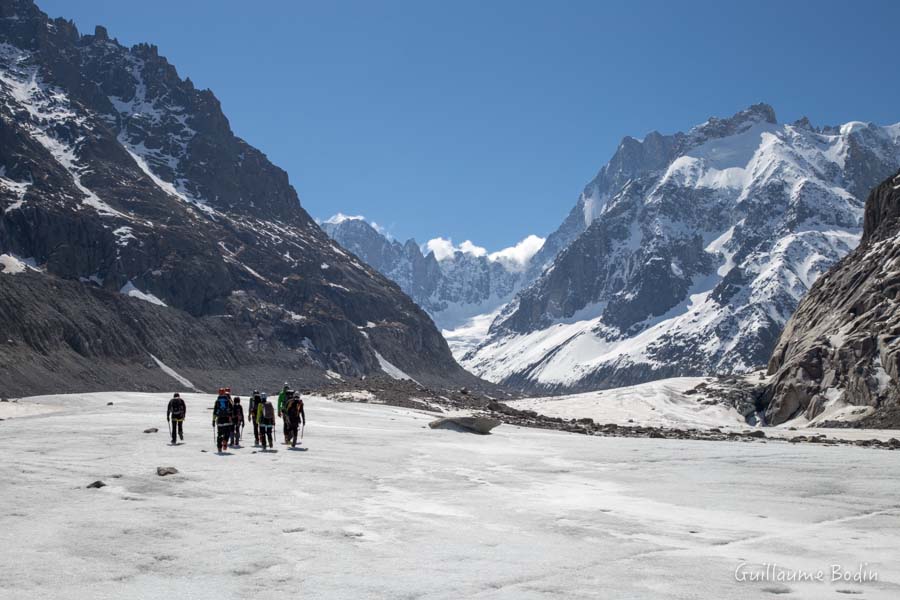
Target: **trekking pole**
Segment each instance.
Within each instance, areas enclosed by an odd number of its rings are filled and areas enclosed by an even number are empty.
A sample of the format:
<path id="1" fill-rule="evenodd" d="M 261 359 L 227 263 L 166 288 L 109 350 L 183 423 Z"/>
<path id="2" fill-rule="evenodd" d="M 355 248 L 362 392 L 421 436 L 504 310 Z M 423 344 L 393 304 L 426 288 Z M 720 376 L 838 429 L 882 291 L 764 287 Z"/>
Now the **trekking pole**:
<path id="1" fill-rule="evenodd" d="M 301 425 L 301 437 L 300 439 L 302 443 L 305 427 L 305 420 Z"/>

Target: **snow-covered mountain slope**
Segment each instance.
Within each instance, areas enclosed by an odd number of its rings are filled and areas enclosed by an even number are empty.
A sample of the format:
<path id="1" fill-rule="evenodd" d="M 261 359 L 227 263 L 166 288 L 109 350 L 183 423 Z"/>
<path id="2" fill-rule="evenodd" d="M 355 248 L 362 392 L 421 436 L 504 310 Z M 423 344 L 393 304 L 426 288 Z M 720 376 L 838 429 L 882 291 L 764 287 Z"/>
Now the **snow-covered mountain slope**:
<path id="1" fill-rule="evenodd" d="M 756 105 L 725 120 L 713 118 L 688 132 L 667 136 L 653 132 L 641 141 L 626 137 L 613 158 L 585 190 L 566 222 L 548 239 L 542 252 L 559 251 L 535 282 L 506 306 L 492 325 L 488 340 L 462 358 L 463 365 L 484 378 L 530 390 L 561 391 L 600 389 L 673 376 L 745 371 L 765 363 L 783 326 L 816 278 L 856 246 L 861 232 L 864 194 L 900 163 L 900 125 L 884 127 L 854 121 L 837 128 L 814 128 L 805 119 L 790 125 L 778 124 L 771 106 Z M 543 261 L 541 251 L 533 258 L 532 269 Z"/>
<path id="2" fill-rule="evenodd" d="M 32 414 L 0 422 L 0 496 L 3 543 L 0 562 L 16 567 L 0 570 L 0 598 L 190 598 L 198 600 L 233 598 L 283 599 L 301 594 L 309 598 L 547 599 L 572 598 L 696 599 L 702 582 L 702 597 L 756 600 L 778 594 L 807 599 L 858 597 L 893 600 L 900 585 L 900 513 L 896 498 L 896 454 L 864 448 L 596 437 L 501 425 L 486 437 L 426 428 L 435 415 L 400 408 L 306 398 L 305 451 L 262 453 L 248 446 L 216 456 L 208 419 L 209 395 L 186 394 L 185 445 L 167 446 L 165 412 L 168 395 L 107 393 L 22 399 L 18 405 L 38 405 Z M 783 570 L 857 569 L 863 561 L 879 578 L 868 583 L 737 581 L 734 575 L 742 563 L 755 574 L 774 562 Z M 157 477 L 159 466 L 176 466 L 179 474 Z M 96 479 L 108 484 L 101 489 L 85 489 Z M 140 433 L 157 426 L 159 434 Z"/>
<path id="3" fill-rule="evenodd" d="M 523 284 L 532 257 L 541 247 L 545 240 L 531 234 L 515 246 L 492 253 L 467 241 L 458 246 L 443 238 L 431 239 L 423 248 L 413 239 L 401 243 L 389 237 L 377 226 L 366 221 L 363 217 L 338 214 L 320 223 L 323 230 L 342 246 L 395 282 L 421 307 L 428 312 L 444 333 L 455 355 L 462 355 L 483 340 L 495 312 L 510 300 Z"/>
<path id="4" fill-rule="evenodd" d="M 70 21 L 49 18 L 30 0 L 0 0 L 0 256 L 4 256 L 0 285 L 0 378 L 7 393 L 105 388 L 163 389 L 168 378 L 156 366 L 151 355 L 188 374 L 190 380 L 208 390 L 223 373 L 233 383 L 272 378 L 315 383 L 329 370 L 352 376 L 381 373 L 379 355 L 422 382 L 476 385 L 477 381 L 455 363 L 446 343 L 427 315 L 391 282 L 335 244 L 304 211 L 286 173 L 234 133 L 211 90 L 198 90 L 148 44 L 124 47 L 99 26 L 93 35 L 81 35 Z"/>

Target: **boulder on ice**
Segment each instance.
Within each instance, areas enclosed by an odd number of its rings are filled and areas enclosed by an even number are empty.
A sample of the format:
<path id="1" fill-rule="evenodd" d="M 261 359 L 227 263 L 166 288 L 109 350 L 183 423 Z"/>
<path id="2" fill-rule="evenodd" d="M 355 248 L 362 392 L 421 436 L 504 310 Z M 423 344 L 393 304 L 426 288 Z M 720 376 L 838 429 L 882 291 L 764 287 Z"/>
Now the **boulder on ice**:
<path id="1" fill-rule="evenodd" d="M 162 477 L 173 474 L 177 474 L 179 471 L 174 467 L 157 467 L 157 475 Z"/>
<path id="2" fill-rule="evenodd" d="M 429 427 L 433 429 L 450 429 L 458 431 L 472 432 L 480 434 L 489 434 L 492 429 L 498 426 L 502 423 L 500 420 L 487 417 L 446 417 L 430 422 Z"/>

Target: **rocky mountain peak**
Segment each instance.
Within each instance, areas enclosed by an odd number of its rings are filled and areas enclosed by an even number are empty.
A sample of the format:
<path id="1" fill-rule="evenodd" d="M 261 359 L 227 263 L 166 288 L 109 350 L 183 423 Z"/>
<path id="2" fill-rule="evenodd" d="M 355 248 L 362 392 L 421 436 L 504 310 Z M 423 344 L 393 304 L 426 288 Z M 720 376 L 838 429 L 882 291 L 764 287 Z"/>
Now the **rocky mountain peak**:
<path id="1" fill-rule="evenodd" d="M 461 329 L 471 319 L 493 311 L 509 300 L 526 279 L 527 260 L 523 263 L 503 255 L 491 257 L 483 248 L 466 246 L 439 253 L 439 259 L 433 251 L 424 252 L 413 238 L 402 243 L 387 237 L 362 218 L 339 215 L 322 223 L 323 229 L 336 241 L 396 283 L 433 317 L 438 326 L 445 330 Z M 473 339 L 457 340 L 451 332 L 447 338 L 455 355 L 459 356 L 471 347 Z M 489 325 L 489 319 L 483 319 L 484 329 Z"/>
<path id="2" fill-rule="evenodd" d="M 197 91 L 150 43 L 124 48 L 102 27 L 83 37 L 69 21 L 48 18 L 30 0 L 0 0 L 0 133 L 0 254 L 4 264 L 28 266 L 0 272 L 0 313 L 17 317 L 0 320 L 0 338 L 12 341 L 0 350 L 0 379 L 10 388 L 38 393 L 45 389 L 165 389 L 167 379 L 155 359 L 185 373 L 195 385 L 211 388 L 219 375 L 249 385 L 252 377 L 314 381 L 334 377 L 408 373 L 419 382 L 479 383 L 455 363 L 446 343 L 427 315 L 391 282 L 335 244 L 304 211 L 286 173 L 233 132 L 212 91 Z M 132 373 L 152 369 L 152 385 Z"/>
<path id="3" fill-rule="evenodd" d="M 577 391 L 631 384 L 668 376 L 747 371 L 765 362 L 787 318 L 819 276 L 856 246 L 862 234 L 864 193 L 900 163 L 900 125 L 882 127 L 853 121 L 826 135 L 816 129 L 777 125 L 773 108 L 759 103 L 728 118 L 713 118 L 683 134 L 647 136 L 643 141 L 627 137 L 595 179 L 588 184 L 566 221 L 547 240 L 539 255 L 542 271 L 500 312 L 485 341 L 461 360 L 470 370 L 485 377 L 533 391 Z M 865 219 L 867 232 L 893 210 L 889 204 L 870 201 Z"/>
<path id="4" fill-rule="evenodd" d="M 692 129 L 689 134 L 693 140 L 701 142 L 714 138 L 724 138 L 745 131 L 754 125 L 763 124 L 777 125 L 776 111 L 769 105 L 764 103 L 757 103 L 727 118 L 711 117 L 704 123 Z"/>
<path id="5" fill-rule="evenodd" d="M 96 25 L 95 28 L 94 39 L 101 42 L 110 41 L 107 29 L 101 25 Z"/>
<path id="6" fill-rule="evenodd" d="M 898 172 L 873 191 L 869 197 L 865 206 L 862 242 L 864 244 L 894 236 L 896 232 L 900 231 L 900 183 L 900 170 Z"/>

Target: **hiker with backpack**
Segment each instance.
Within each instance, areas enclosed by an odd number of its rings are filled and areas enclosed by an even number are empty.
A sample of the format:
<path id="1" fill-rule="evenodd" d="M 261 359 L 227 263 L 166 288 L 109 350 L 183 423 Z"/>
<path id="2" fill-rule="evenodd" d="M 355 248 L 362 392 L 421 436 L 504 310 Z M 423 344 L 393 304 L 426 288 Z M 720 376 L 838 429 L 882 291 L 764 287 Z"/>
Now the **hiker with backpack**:
<path id="1" fill-rule="evenodd" d="M 294 392 L 289 399 L 285 408 L 285 420 L 288 432 L 285 438 L 285 443 L 290 443 L 292 447 L 295 447 L 298 440 L 298 431 L 301 425 L 305 425 L 305 414 L 303 400 L 298 392 Z"/>
<path id="2" fill-rule="evenodd" d="M 244 417 L 243 410 L 239 396 L 235 396 L 233 400 L 233 415 L 232 422 L 231 445 L 234 446 L 240 446 L 240 441 L 243 427 L 245 422 Z"/>
<path id="3" fill-rule="evenodd" d="M 257 409 L 256 419 L 259 424 L 259 436 L 264 452 L 268 444 L 269 448 L 274 448 L 274 442 L 273 438 L 275 423 L 275 408 L 272 403 L 268 398 L 267 394 L 262 393 Z"/>
<path id="4" fill-rule="evenodd" d="M 278 417 L 283 419 L 283 431 L 284 439 L 287 441 L 289 429 L 289 421 L 284 415 L 284 411 L 288 401 L 291 397 L 293 393 L 289 389 L 289 385 L 286 381 L 282 390 L 278 396 Z"/>
<path id="5" fill-rule="evenodd" d="M 229 438 L 232 431 L 233 407 L 230 397 L 226 392 L 226 388 L 221 388 L 213 410 L 213 426 L 216 431 L 217 450 L 220 452 L 227 450 Z"/>
<path id="6" fill-rule="evenodd" d="M 259 426 L 257 418 L 257 411 L 261 401 L 260 391 L 254 390 L 253 394 L 249 402 L 248 411 L 248 417 L 250 420 L 252 425 L 254 437 L 254 445 L 258 446 L 260 442 L 259 437 Z"/>
<path id="7" fill-rule="evenodd" d="M 167 422 L 170 422 L 171 444 L 176 445 L 176 433 L 183 442 L 183 424 L 186 414 L 186 405 L 179 393 L 174 393 L 173 397 L 169 402 L 167 408 Z"/>

